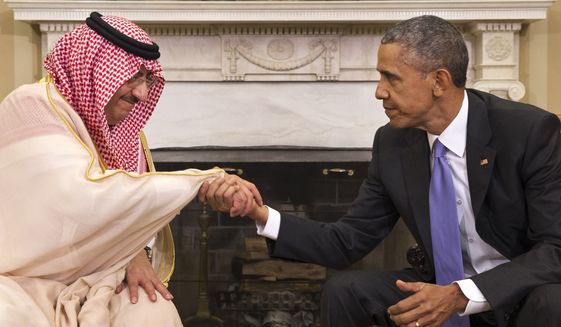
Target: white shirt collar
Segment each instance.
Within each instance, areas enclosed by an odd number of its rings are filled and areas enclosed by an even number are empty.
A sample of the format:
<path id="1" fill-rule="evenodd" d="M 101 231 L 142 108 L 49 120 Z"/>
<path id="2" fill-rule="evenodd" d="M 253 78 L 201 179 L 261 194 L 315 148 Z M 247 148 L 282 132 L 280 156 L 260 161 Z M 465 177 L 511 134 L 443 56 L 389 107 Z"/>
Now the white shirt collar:
<path id="1" fill-rule="evenodd" d="M 450 151 L 459 157 L 464 157 L 465 153 L 467 133 L 468 106 L 469 106 L 467 93 L 464 89 L 464 98 L 459 113 L 445 129 L 440 135 L 435 135 L 427 132 L 427 135 L 431 152 L 432 150 L 432 145 L 437 137 L 443 145 Z"/>

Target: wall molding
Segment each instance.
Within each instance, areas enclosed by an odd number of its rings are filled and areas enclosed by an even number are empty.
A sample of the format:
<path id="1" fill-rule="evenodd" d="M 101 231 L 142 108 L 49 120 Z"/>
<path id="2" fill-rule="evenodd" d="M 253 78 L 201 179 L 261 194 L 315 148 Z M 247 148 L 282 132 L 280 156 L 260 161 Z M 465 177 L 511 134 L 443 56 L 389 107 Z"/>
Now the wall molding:
<path id="1" fill-rule="evenodd" d="M 470 1 L 448 0 L 427 0 L 409 1 L 399 0 L 343 1 L 180 1 L 134 1 L 126 0 L 122 1 L 94 0 L 79 1 L 63 0 L 3 0 L 13 10 L 15 19 L 32 22 L 59 21 L 83 21 L 91 11 L 98 11 L 106 15 L 116 15 L 125 17 L 138 22 L 194 23 L 201 22 L 209 23 L 214 22 L 341 22 L 380 22 L 397 21 L 424 14 L 437 15 L 452 21 L 493 20 L 537 20 L 546 18 L 547 9 L 553 4 L 554 0 L 474 0 Z"/>

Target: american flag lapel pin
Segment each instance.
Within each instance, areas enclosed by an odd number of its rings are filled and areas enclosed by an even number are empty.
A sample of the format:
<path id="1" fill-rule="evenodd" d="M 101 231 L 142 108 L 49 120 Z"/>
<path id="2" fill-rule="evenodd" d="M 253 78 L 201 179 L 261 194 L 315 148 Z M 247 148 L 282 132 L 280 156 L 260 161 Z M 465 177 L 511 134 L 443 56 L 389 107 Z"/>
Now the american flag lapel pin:
<path id="1" fill-rule="evenodd" d="M 488 159 L 486 158 L 482 158 L 480 161 L 480 166 L 484 166 L 488 164 Z"/>

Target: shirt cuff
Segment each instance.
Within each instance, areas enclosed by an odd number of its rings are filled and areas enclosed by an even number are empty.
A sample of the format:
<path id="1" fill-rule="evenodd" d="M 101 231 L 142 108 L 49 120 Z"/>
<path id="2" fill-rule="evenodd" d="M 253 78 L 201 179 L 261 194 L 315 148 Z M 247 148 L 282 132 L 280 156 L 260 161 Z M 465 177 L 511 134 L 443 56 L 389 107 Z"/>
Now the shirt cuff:
<path id="1" fill-rule="evenodd" d="M 465 316 L 491 310 L 491 307 L 485 297 L 480 290 L 476 285 L 471 279 L 463 279 L 455 282 L 460 288 L 463 293 L 469 300 L 463 313 L 457 313 L 461 316 Z"/>
<path id="2" fill-rule="evenodd" d="M 276 210 L 268 207 L 268 218 L 266 224 L 264 225 L 256 223 L 257 230 L 257 234 L 268 238 L 272 240 L 277 240 L 280 227 L 280 223 L 281 219 L 280 213 Z"/>
<path id="3" fill-rule="evenodd" d="M 148 247 L 152 249 L 154 246 L 156 240 L 156 236 L 155 236 L 145 245 Z"/>

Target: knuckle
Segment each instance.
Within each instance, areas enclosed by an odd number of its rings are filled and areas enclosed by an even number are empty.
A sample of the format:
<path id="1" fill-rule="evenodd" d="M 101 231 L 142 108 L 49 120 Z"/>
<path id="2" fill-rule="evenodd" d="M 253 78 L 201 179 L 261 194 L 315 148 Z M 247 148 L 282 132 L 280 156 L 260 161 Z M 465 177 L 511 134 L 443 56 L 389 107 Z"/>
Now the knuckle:
<path id="1" fill-rule="evenodd" d="M 434 312 L 428 315 L 428 319 L 429 317 L 428 322 L 432 323 L 436 321 L 437 321 L 438 317 L 437 314 L 435 314 Z"/>

